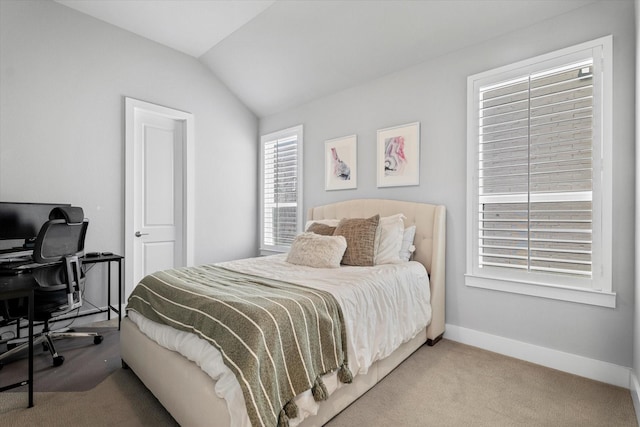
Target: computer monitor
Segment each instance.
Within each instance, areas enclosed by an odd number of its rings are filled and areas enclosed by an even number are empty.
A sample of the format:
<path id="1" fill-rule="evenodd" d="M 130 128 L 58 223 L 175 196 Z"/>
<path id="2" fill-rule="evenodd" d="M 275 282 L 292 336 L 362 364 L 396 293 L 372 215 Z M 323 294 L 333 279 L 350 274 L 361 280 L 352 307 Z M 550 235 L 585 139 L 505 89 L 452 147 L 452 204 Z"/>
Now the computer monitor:
<path id="1" fill-rule="evenodd" d="M 0 241 L 16 240 L 18 242 L 4 243 L 0 242 L 0 246 L 4 248 L 21 245 L 25 249 L 31 249 L 41 227 L 45 222 L 49 220 L 49 214 L 54 207 L 65 206 L 70 206 L 70 204 L 58 203 L 29 203 L 7 202 L 0 202 Z"/>

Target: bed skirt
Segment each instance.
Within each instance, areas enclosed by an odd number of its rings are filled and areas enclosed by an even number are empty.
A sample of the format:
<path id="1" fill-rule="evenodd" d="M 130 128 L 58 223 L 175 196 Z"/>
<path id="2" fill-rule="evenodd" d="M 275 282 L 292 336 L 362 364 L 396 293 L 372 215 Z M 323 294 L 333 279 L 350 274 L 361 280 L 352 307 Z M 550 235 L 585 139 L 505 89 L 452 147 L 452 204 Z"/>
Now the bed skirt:
<path id="1" fill-rule="evenodd" d="M 161 347 L 142 333 L 130 319 L 126 318 L 122 320 L 121 333 L 121 354 L 123 365 L 129 367 L 155 396 L 179 424 L 185 427 L 198 426 L 229 426 L 230 420 L 225 400 L 217 396 L 214 389 L 216 382 L 195 364 L 178 353 Z M 366 375 L 355 375 L 353 383 L 337 389 L 327 400 L 321 403 L 318 414 L 309 417 L 300 424 L 301 427 L 320 426 L 324 424 L 371 388 L 427 341 L 426 327 L 411 340 L 402 345 L 388 357 L 373 364 Z"/>

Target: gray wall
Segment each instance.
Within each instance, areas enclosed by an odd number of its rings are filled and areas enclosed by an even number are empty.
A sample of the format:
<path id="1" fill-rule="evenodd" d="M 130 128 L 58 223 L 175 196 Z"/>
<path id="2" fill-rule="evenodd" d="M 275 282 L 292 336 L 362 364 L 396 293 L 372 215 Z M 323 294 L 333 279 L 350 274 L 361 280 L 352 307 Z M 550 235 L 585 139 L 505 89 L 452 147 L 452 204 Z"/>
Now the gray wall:
<path id="1" fill-rule="evenodd" d="M 256 255 L 257 237 L 257 119 L 208 69 L 195 59 L 50 1 L 13 1 L 1 0 L 0 9 L 0 201 L 67 202 L 82 206 L 90 222 L 86 244 L 87 250 L 107 250 L 122 254 L 124 247 L 124 96 L 130 97 L 193 113 L 195 120 L 195 263 L 202 263 Z"/>
<path id="2" fill-rule="evenodd" d="M 602 1 L 548 21 L 408 69 L 273 116 L 260 118 L 260 134 L 301 123 L 305 125 L 304 208 L 346 199 L 379 197 L 446 204 L 447 208 L 447 323 L 628 367 L 632 366 L 634 300 L 634 237 L 632 232 L 634 221 L 634 91 L 635 43 L 633 1 Z M 466 287 L 464 283 L 465 264 L 466 166 L 466 80 L 469 75 L 600 37 L 608 34 L 614 35 L 614 212 L 614 289 L 617 294 L 617 309 L 611 309 Z M 421 141 L 420 186 L 376 189 L 376 129 L 415 121 L 421 122 Z M 335 192 L 324 191 L 323 157 L 323 140 L 353 134 L 358 134 L 358 189 Z"/>
<path id="3" fill-rule="evenodd" d="M 633 368 L 636 379 L 640 377 L 640 269 L 640 170 L 640 108 L 637 107 L 640 105 L 640 0 L 635 0 L 636 45 L 636 87 L 636 114 L 635 118 L 636 130 L 636 209 L 635 216 L 636 254 L 635 264 L 636 268 L 635 275 L 635 310 L 634 333 L 634 349 Z M 640 423 L 640 406 L 636 410 L 639 423 Z"/>

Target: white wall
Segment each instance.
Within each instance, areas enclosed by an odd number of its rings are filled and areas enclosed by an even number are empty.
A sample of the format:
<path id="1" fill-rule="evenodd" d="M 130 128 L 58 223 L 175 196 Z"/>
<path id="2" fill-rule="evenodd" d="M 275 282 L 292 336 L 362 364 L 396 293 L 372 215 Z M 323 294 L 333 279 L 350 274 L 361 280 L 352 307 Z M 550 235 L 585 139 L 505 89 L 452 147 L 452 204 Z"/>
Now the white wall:
<path id="1" fill-rule="evenodd" d="M 602 1 L 548 21 L 405 70 L 273 116 L 260 118 L 260 134 L 301 123 L 305 125 L 304 198 L 305 207 L 358 197 L 375 197 L 401 199 L 445 204 L 448 208 L 447 225 L 447 323 L 453 325 L 630 368 L 633 358 L 634 273 L 634 235 L 629 232 L 634 222 L 634 90 L 635 45 L 633 1 Z M 614 287 L 617 294 L 617 309 L 611 309 L 466 287 L 464 283 L 465 264 L 466 166 L 466 80 L 469 75 L 600 37 L 608 34 L 614 36 L 614 219 Z M 375 163 L 376 129 L 414 121 L 421 122 L 421 157 L 420 186 L 376 189 Z M 324 174 L 322 161 L 324 140 L 356 133 L 358 137 L 358 190 L 324 191 Z"/>
<path id="2" fill-rule="evenodd" d="M 124 253 L 124 96 L 130 97 L 193 113 L 195 120 L 195 197 L 196 219 L 195 263 L 203 263 L 256 255 L 257 242 L 257 119 L 208 69 L 195 59 L 50 1 L 25 1 L 1 0 L 0 6 L 0 201 L 67 202 L 83 207 L 90 222 L 86 244 L 87 251 L 104 250 Z"/>

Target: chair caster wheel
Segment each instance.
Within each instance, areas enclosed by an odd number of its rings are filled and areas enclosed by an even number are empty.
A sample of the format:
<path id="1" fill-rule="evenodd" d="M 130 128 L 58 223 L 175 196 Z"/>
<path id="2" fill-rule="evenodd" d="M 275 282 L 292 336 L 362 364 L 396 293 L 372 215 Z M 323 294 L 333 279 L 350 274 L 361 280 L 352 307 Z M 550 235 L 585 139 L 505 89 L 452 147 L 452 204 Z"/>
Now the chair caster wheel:
<path id="1" fill-rule="evenodd" d="M 53 358 L 53 366 L 60 366 L 63 364 L 64 360 L 64 356 L 62 356 L 60 355 Z"/>
<path id="2" fill-rule="evenodd" d="M 104 338 L 100 335 L 98 335 L 94 337 L 94 344 L 97 344 L 95 345 L 102 343 Z"/>

